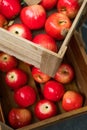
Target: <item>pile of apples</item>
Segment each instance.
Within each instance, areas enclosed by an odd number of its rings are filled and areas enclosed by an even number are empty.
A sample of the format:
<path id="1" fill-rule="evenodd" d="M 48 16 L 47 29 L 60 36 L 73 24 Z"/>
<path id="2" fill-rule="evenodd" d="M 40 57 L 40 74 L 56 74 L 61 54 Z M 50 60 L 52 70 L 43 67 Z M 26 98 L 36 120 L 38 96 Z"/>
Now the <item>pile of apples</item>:
<path id="1" fill-rule="evenodd" d="M 83 97 L 80 93 L 73 90 L 67 90 L 65 89 L 65 85 L 70 83 L 73 82 L 73 81 L 75 77 L 75 73 L 73 67 L 68 63 L 61 63 L 60 68 L 59 66 L 58 70 L 53 78 L 42 72 L 37 68 L 33 66 L 31 66 L 25 63 L 24 64 L 31 68 L 31 73 L 34 80 L 36 82 L 36 89 L 33 87 L 28 84 L 29 77 L 27 73 L 23 70 L 18 67 L 19 61 L 14 57 L 3 52 L 0 52 L 0 71 L 4 73 L 5 75 L 4 77 L 5 83 L 7 86 L 9 90 L 13 91 L 13 99 L 17 107 L 14 107 L 9 110 L 8 117 L 9 125 L 15 129 L 18 128 L 31 124 L 33 119 L 33 115 L 40 120 L 43 120 L 54 116 L 59 114 L 60 113 L 57 105 L 60 101 L 61 102 L 61 106 L 63 109 L 63 110 L 68 112 L 69 111 L 77 109 L 83 106 Z M 34 105 L 33 110 L 34 113 L 33 114 L 29 108 L 29 106 L 31 106 Z M 39 99 L 37 99 L 37 94 L 36 90 L 37 89 L 39 95 Z"/>
<path id="2" fill-rule="evenodd" d="M 23 1 L 21 0 L 0 0 L 0 27 L 1 27 L 14 34 L 21 37 L 31 41 L 36 44 L 48 49 L 54 52 L 58 52 L 59 48 L 58 49 L 57 41 L 65 40 L 64 39 L 72 24 L 72 22 L 79 10 L 81 4 L 81 0 L 43 0 L 38 4 L 32 5 L 28 5 L 24 2 L 22 6 Z M 56 104 L 57 102 L 62 101 L 62 106 L 65 111 L 69 111 L 82 107 L 83 103 L 83 98 L 81 94 L 71 90 L 67 91 L 65 89 L 64 85 L 69 83 L 73 80 L 75 75 L 74 70 L 71 65 L 70 65 L 66 63 L 62 63 L 58 69 L 57 73 L 55 74 L 54 78 L 53 78 L 48 75 L 43 73 L 37 68 L 33 66 L 31 68 L 31 72 L 35 82 L 39 83 L 42 87 L 41 92 L 40 92 L 42 96 L 40 100 L 36 103 L 34 110 L 34 114 L 39 120 L 43 120 L 49 118 L 58 114 L 58 110 Z M 0 52 L 0 71 L 4 72 L 5 74 L 5 81 L 7 85 L 11 89 L 14 91 L 14 99 L 15 103 L 20 107 L 11 109 L 9 113 L 8 114 L 8 120 L 10 125 L 14 128 L 19 128 L 28 125 L 33 122 L 32 121 L 32 114 L 27 107 L 33 105 L 36 101 L 37 95 L 35 89 L 31 86 L 27 85 L 28 79 L 28 75 L 22 70 L 18 68 L 17 69 L 18 64 L 18 60 L 14 57 L 9 55 L 2 52 Z M 45 30 L 42 32 L 44 33 L 40 33 L 33 36 L 33 31 L 39 30 L 41 29 Z M 16 21 L 16 18 L 19 18 L 19 22 L 14 22 L 10 25 L 10 21 Z M 50 14 L 49 12 L 54 9 L 54 11 Z"/>
<path id="3" fill-rule="evenodd" d="M 22 0 L 12 0 L 14 1 L 8 0 L 1 0 L 0 3 L 0 27 L 6 28 L 10 32 L 27 39 L 33 41 L 34 43 L 40 44 L 42 38 L 42 34 L 45 40 L 45 42 L 50 40 L 54 47 L 56 40 L 63 40 L 66 36 L 72 24 L 72 21 L 75 17 L 79 10 L 81 4 L 81 0 L 55 0 L 49 1 L 51 0 L 45 1 L 47 0 L 42 0 L 40 3 L 32 5 L 28 5 Z M 40 34 L 39 35 L 37 39 L 38 40 L 33 40 L 37 35 L 33 37 L 33 31 L 38 30 L 39 30 L 42 29 L 44 30 L 44 33 Z M 12 20 L 16 21 L 16 18 L 19 18 L 19 22 L 14 23 L 16 22 L 11 23 Z M 55 46 L 54 48 L 56 48 L 51 50 L 55 52 L 58 51 Z M 52 45 L 46 44 L 47 48 L 49 48 L 50 47 L 47 47 Z M 54 11 L 52 12 L 52 10 L 56 10 Z M 47 37 L 48 35 L 49 37 L 49 38 Z M 46 36 L 43 35 L 45 34 Z M 49 13 L 50 11 L 51 13 Z M 38 42 L 39 40 L 39 43 Z"/>

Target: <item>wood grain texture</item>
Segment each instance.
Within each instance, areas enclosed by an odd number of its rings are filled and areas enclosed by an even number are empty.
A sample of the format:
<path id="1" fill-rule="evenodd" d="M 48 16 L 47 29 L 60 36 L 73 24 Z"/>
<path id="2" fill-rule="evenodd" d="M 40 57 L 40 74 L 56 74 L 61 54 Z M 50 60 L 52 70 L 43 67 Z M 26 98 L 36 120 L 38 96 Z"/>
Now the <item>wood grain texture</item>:
<path id="1" fill-rule="evenodd" d="M 29 5 L 37 4 L 41 2 L 41 0 L 24 0 L 26 4 L 27 3 Z"/>

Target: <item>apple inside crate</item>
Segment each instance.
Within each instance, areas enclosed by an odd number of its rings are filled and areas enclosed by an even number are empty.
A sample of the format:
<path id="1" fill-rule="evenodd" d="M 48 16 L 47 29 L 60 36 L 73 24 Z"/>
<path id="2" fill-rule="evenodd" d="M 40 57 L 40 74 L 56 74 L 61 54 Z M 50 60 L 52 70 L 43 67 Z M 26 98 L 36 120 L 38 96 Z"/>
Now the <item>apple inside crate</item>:
<path id="1" fill-rule="evenodd" d="M 28 40 L 18 37 L 13 34 L 9 32 L 4 29 L 0 28 L 0 50 L 16 57 L 20 60 L 24 61 L 25 62 L 33 65 L 39 68 L 40 68 L 40 70 L 49 75 L 53 77 L 55 74 L 59 66 L 62 61 L 68 47 L 68 44 L 71 37 L 83 13 L 84 9 L 87 5 L 87 1 L 85 0 L 84 1 L 83 0 L 80 8 L 77 14 L 72 23 L 72 25 L 69 30 L 65 38 L 62 42 L 61 46 L 59 48 L 58 53 L 56 53 L 36 45 L 32 42 Z M 53 10 L 50 12 L 47 13 L 49 14 L 53 12 L 56 12 Z M 44 32 L 41 30 L 39 30 L 39 33 Z M 35 31 L 35 33 L 38 34 L 38 31 Z M 61 41 L 58 41 L 58 45 L 60 42 Z M 15 22 L 17 22 L 16 20 Z"/>
<path id="2" fill-rule="evenodd" d="M 79 43 L 80 39 L 78 41 L 79 35 L 78 36 L 75 32 L 70 41 L 69 46 L 62 62 L 65 63 L 71 64 L 73 66 L 75 73 L 75 78 L 71 81 L 73 82 L 67 83 L 69 84 L 64 85 L 66 91 L 68 90 L 72 90 L 77 92 L 81 94 L 83 96 L 83 100 L 84 100 L 82 105 L 81 108 L 75 109 L 77 110 L 72 110 L 67 112 L 63 109 L 61 103 L 62 99 L 58 102 L 56 102 L 57 110 L 58 111 L 57 115 L 54 116 L 50 118 L 46 119 L 45 119 L 41 121 L 38 119 L 37 118 L 34 112 L 34 109 L 37 102 L 41 99 L 40 94 L 38 90 L 38 88 L 41 88 L 43 91 L 43 85 L 41 84 L 36 83 L 33 78 L 31 72 L 31 67 L 27 64 L 25 62 L 19 61 L 19 63 L 17 67 L 25 71 L 28 75 L 28 81 L 27 83 L 33 87 L 36 91 L 37 95 L 36 102 L 32 105 L 26 108 L 31 111 L 32 115 L 32 122 L 28 125 L 25 126 L 21 128 L 17 128 L 17 130 L 25 130 L 38 129 L 42 127 L 47 127 L 45 126 L 51 125 L 57 123 L 62 120 L 67 119 L 71 117 L 78 116 L 79 114 L 83 114 L 83 113 L 87 112 L 87 89 L 86 85 L 87 77 L 87 62 L 86 58 L 87 56 L 85 51 L 81 43 Z M 1 110 L 0 119 L 1 119 L 0 123 L 1 127 L 7 130 L 8 128 L 11 129 L 15 129 L 11 127 L 8 121 L 8 115 L 9 111 L 13 108 L 18 108 L 18 106 L 15 102 L 13 97 L 14 91 L 7 86 L 9 85 L 6 85 L 5 78 L 6 73 L 0 72 L 0 81 L 1 85 L 0 86 L 1 90 L 0 92 Z"/>

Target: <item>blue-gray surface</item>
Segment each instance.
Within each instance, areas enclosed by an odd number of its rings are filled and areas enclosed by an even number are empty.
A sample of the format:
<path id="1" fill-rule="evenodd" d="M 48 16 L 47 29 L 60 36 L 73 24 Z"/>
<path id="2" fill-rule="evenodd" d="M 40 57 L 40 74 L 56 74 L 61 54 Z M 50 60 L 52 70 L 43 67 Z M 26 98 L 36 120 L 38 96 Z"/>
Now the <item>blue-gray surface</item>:
<path id="1" fill-rule="evenodd" d="M 76 117 L 68 119 L 65 120 L 60 122 L 53 125 L 51 125 L 47 127 L 42 128 L 41 130 L 87 130 L 87 113 L 83 114 L 82 114 Z"/>

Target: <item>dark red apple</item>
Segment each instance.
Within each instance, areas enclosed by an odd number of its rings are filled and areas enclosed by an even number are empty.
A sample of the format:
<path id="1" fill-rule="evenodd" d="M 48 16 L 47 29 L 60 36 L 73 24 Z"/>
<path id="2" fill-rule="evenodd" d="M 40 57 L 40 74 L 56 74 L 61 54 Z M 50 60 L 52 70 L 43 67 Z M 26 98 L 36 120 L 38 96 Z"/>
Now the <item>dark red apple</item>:
<path id="1" fill-rule="evenodd" d="M 53 101 L 59 101 L 62 97 L 64 94 L 65 90 L 63 85 L 58 82 L 54 80 L 50 80 L 44 84 L 43 89 L 43 94 L 46 99 Z"/>
<path id="2" fill-rule="evenodd" d="M 0 27 L 5 28 L 6 27 L 8 23 L 6 18 L 1 14 L 0 15 Z"/>
<path id="3" fill-rule="evenodd" d="M 58 0 L 43 0 L 39 3 L 47 10 L 50 10 L 54 8 L 56 5 Z"/>
<path id="4" fill-rule="evenodd" d="M 28 85 L 23 86 L 22 88 L 20 88 L 16 91 L 15 91 L 14 95 L 14 99 L 16 103 L 17 104 L 21 107 L 27 107 L 34 104 L 36 100 L 36 92 L 34 88 Z"/>
<path id="5" fill-rule="evenodd" d="M 44 34 L 40 33 L 42 34 L 37 34 L 33 39 L 32 41 L 38 45 L 39 45 L 50 50 L 54 52 L 57 52 L 58 51 L 58 47 L 56 42 L 52 37 L 47 34 Z"/>
<path id="6" fill-rule="evenodd" d="M 26 84 L 28 80 L 28 76 L 26 72 L 21 69 L 17 68 L 16 68 L 14 69 L 13 69 L 7 72 L 5 76 L 5 81 L 8 86 L 12 89 L 15 90 L 21 87 Z"/>
<path id="7" fill-rule="evenodd" d="M 22 127 L 30 124 L 32 119 L 32 115 L 30 110 L 22 108 L 13 108 L 9 111 L 8 116 L 8 120 L 11 127 L 15 129 L 20 128 Z"/>
<path id="8" fill-rule="evenodd" d="M 28 29 L 26 25 L 20 23 L 16 23 L 8 27 L 8 31 L 9 31 L 14 34 L 23 38 L 30 40 L 32 40 L 32 34 L 30 29 Z"/>
<path id="9" fill-rule="evenodd" d="M 32 68 L 31 72 L 33 77 L 36 82 L 40 83 L 44 83 L 48 81 L 51 77 L 48 75 L 40 71 L 40 69 L 35 67 L 32 67 Z"/>
<path id="10" fill-rule="evenodd" d="M 42 120 L 55 116 L 57 113 L 57 109 L 56 105 L 52 102 L 48 100 L 44 99 L 43 100 L 39 100 L 36 105 L 35 107 L 35 111 L 34 109 L 36 117 L 41 120 Z"/>
<path id="11" fill-rule="evenodd" d="M 58 70 L 55 75 L 54 79 L 61 83 L 65 84 L 69 83 L 73 80 L 75 73 L 74 75 L 74 70 L 72 66 L 70 64 L 66 63 L 63 63 L 59 66 Z"/>
<path id="12" fill-rule="evenodd" d="M 60 12 L 66 15 L 70 18 L 72 19 L 76 17 L 74 16 L 76 16 L 78 12 L 80 7 L 80 2 L 79 4 L 80 0 L 58 0 L 57 6 L 58 12 Z"/>
<path id="13" fill-rule="evenodd" d="M 29 6 L 31 5 L 25 7 L 21 10 L 20 17 L 21 20 L 28 28 L 33 30 L 42 28 L 42 26 L 43 28 L 46 20 L 46 12 L 44 8 L 40 5 L 36 4 L 35 4 L 33 5 Z"/>
<path id="14" fill-rule="evenodd" d="M 0 0 L 0 13 L 4 15 L 7 19 L 12 19 L 17 15 L 20 13 L 21 9 L 21 4 L 19 0 Z"/>
<path id="15" fill-rule="evenodd" d="M 14 68 L 18 65 L 18 60 L 14 57 L 10 55 L 3 52 L 0 52 L 0 70 L 3 72 L 7 72 Z"/>
<path id="16" fill-rule="evenodd" d="M 70 90 L 68 90 L 68 92 L 67 90 L 63 96 L 62 102 L 62 106 L 65 111 L 69 111 L 77 109 L 81 107 L 82 107 L 83 103 L 83 97 L 80 93 Z"/>
<path id="17" fill-rule="evenodd" d="M 66 36 L 66 35 L 70 28 L 72 24 L 71 20 L 68 18 L 69 17 L 61 13 L 57 12 L 56 13 L 52 13 L 47 19 L 45 23 L 45 30 L 47 33 L 48 34 L 52 37 L 58 40 L 63 40 Z"/>

